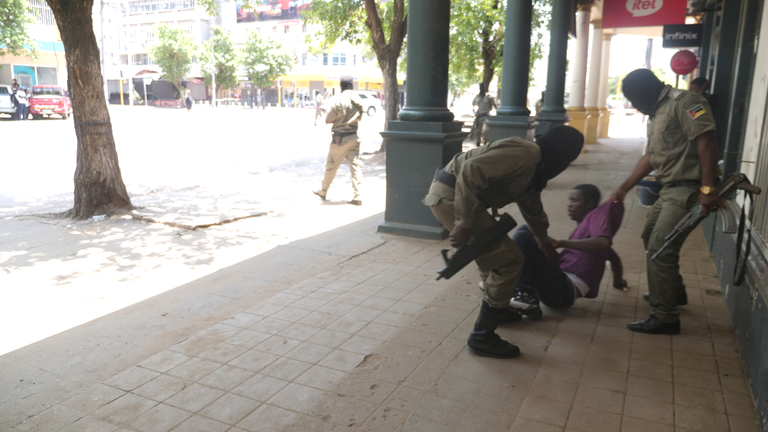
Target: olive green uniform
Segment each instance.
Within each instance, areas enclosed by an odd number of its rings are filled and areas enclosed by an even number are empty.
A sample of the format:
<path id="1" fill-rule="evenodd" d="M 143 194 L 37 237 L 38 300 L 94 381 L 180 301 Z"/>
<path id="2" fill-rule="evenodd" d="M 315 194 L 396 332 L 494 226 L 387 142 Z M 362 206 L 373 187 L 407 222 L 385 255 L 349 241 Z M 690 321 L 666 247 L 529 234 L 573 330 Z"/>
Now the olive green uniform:
<path id="1" fill-rule="evenodd" d="M 332 138 L 325 167 L 325 174 L 321 184 L 321 189 L 324 195 L 329 188 L 341 163 L 346 160 L 350 168 L 352 184 L 354 195 L 353 200 L 360 200 L 363 167 L 363 163 L 359 153 L 360 147 L 360 141 L 357 135 L 358 123 L 362 117 L 363 110 L 362 105 L 351 91 L 344 91 L 338 95 L 326 100 L 324 105 L 328 111 L 325 122 L 332 122 Z"/>
<path id="2" fill-rule="evenodd" d="M 421 201 L 429 207 L 444 227 L 452 231 L 456 225 L 469 228 L 476 232 L 490 228 L 497 221 L 486 211 L 489 207 L 499 209 L 515 201 L 525 220 L 539 243 L 544 244 L 548 242 L 547 228 L 549 224 L 540 199 L 540 194 L 534 187 L 533 183 L 541 158 L 539 147 L 518 137 L 514 137 L 496 141 L 457 155 L 442 169 L 456 177 L 455 189 L 434 179 L 427 196 Z M 475 259 L 485 286 L 485 299 L 490 306 L 497 308 L 506 308 L 514 294 L 523 264 L 523 256 L 511 238 L 506 237 Z"/>
<path id="3" fill-rule="evenodd" d="M 679 313 L 676 299 L 680 290 L 684 289 L 679 271 L 679 252 L 686 238 L 685 234 L 681 235 L 653 261 L 649 259 L 665 242 L 665 238 L 673 229 L 678 222 L 697 201 L 701 182 L 701 167 L 695 138 L 707 132 L 715 130 L 715 124 L 711 109 L 702 95 L 665 86 L 655 106 L 654 116 L 648 126 L 648 152 L 650 163 L 654 169 L 656 178 L 663 185 L 659 197 L 648 216 L 642 235 L 647 252 L 647 273 L 652 313 L 662 322 L 669 323 L 678 321 Z"/>
<path id="4" fill-rule="evenodd" d="M 491 110 L 497 106 L 493 97 L 487 94 L 483 96 L 479 95 L 474 98 L 472 105 L 478 107 L 475 113 L 475 121 L 473 127 L 473 131 L 475 135 L 475 140 L 478 145 L 482 142 L 487 143 L 488 139 L 487 121 Z"/>

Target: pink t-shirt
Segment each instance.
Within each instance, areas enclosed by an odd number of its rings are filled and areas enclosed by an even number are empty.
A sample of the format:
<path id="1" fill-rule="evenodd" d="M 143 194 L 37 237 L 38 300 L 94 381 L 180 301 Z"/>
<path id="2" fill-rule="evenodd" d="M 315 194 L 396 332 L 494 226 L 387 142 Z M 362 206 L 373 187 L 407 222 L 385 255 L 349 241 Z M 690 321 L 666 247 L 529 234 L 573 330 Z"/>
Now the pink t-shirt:
<path id="1" fill-rule="evenodd" d="M 563 271 L 575 275 L 586 283 L 590 291 L 585 297 L 592 298 L 597 296 L 599 289 L 599 285 L 604 273 L 606 260 L 608 260 L 610 254 L 615 254 L 612 249 L 609 253 L 598 254 L 589 253 L 564 247 L 560 253 L 560 266 Z M 570 235 L 569 240 L 578 240 L 599 237 L 606 237 L 611 239 L 619 229 L 623 217 L 624 209 L 623 202 L 615 203 L 609 199 L 587 215 Z"/>

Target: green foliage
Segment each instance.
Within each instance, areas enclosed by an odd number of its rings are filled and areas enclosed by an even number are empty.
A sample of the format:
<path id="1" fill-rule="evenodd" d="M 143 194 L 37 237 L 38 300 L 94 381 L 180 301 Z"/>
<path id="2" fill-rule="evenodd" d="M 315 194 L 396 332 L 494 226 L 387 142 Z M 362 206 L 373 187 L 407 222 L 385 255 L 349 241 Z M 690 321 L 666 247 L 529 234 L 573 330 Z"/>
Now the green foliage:
<path id="1" fill-rule="evenodd" d="M 282 44 L 270 38 L 262 38 L 259 33 L 248 31 L 245 47 L 242 53 L 242 64 L 253 85 L 259 88 L 263 88 L 273 86 L 277 80 L 279 76 L 286 74 L 294 63 L 296 59 L 285 50 Z"/>
<path id="2" fill-rule="evenodd" d="M 216 84 L 217 88 L 231 88 L 237 85 L 238 81 L 237 73 L 238 59 L 238 54 L 235 50 L 229 34 L 219 27 L 213 27 L 214 36 L 208 42 L 204 43 L 199 53 L 202 74 L 206 85 L 211 85 L 211 64 L 214 64 Z M 211 58 L 211 44 L 214 45 L 214 62 Z"/>
<path id="3" fill-rule="evenodd" d="M 159 24 L 155 29 L 158 38 L 158 42 L 148 48 L 148 54 L 162 69 L 164 77 L 173 83 L 177 89 L 181 94 L 181 80 L 189 73 L 193 60 L 194 54 L 196 50 L 196 45 L 193 40 L 184 33 L 182 29 L 174 25 Z"/>
<path id="4" fill-rule="evenodd" d="M 364 23 L 367 18 L 364 0 L 314 0 L 311 4 L 309 9 L 302 13 L 305 24 L 322 23 L 322 29 L 316 34 L 308 34 L 306 38 L 314 53 L 318 53 L 330 50 L 340 41 L 348 42 L 354 45 L 370 44 L 370 35 Z"/>
<path id="5" fill-rule="evenodd" d="M 506 0 L 454 0 L 451 5 L 451 19 L 449 85 L 451 93 L 460 93 L 473 85 L 485 81 L 487 85 L 501 71 L 504 39 L 504 29 Z M 551 0 L 534 0 L 533 4 L 529 80 L 532 84 L 533 76 L 533 64 L 542 57 L 543 38 L 548 26 L 551 8 Z"/>
<path id="6" fill-rule="evenodd" d="M 0 48 L 0 58 L 7 52 L 16 56 L 27 56 L 37 60 L 38 55 L 37 42 L 28 35 L 28 28 L 34 24 L 33 12 L 26 0 L 0 0 L 0 45 L 4 45 L 6 48 Z"/>
<path id="7" fill-rule="evenodd" d="M 134 103 L 134 105 L 139 105 L 144 104 L 144 101 L 138 92 L 134 89 L 132 89 L 132 95 Z"/>

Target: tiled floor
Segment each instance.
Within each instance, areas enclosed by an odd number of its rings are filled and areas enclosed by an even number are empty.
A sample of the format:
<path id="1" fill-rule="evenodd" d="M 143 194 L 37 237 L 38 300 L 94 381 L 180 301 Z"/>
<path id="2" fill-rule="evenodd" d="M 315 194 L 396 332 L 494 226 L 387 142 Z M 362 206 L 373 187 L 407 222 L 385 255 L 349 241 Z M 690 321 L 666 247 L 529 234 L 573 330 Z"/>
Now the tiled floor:
<path id="1" fill-rule="evenodd" d="M 700 231 L 691 236 L 685 245 L 681 264 L 690 304 L 682 309 L 682 335 L 672 337 L 637 334 L 625 330 L 628 322 L 646 317 L 651 312 L 641 296 L 646 291 L 644 253 L 639 235 L 647 211 L 631 202 L 628 197 L 625 222 L 613 244 L 623 260 L 629 291 L 611 289 L 607 270 L 598 299 L 581 299 L 568 311 L 546 310 L 543 318 L 500 327 L 499 334 L 521 347 L 523 356 L 509 361 L 469 355 L 464 344 L 476 317 L 481 295 L 475 270 L 470 267 L 449 281 L 434 281 L 435 271 L 442 266 L 439 251 L 445 244 L 388 236 L 385 244 L 317 274 L 252 307 L 178 343 L 95 386 L 79 390 L 59 404 L 15 426 L 14 431 L 126 431 L 159 432 L 275 431 L 442 432 L 448 431 L 715 432 L 759 432 L 711 259 Z M 573 183 L 596 182 L 606 195 L 621 181 L 637 147 L 609 145 L 593 150 L 550 187 L 544 197 L 555 237 L 567 236 L 573 226 L 564 215 L 564 198 Z M 507 210 L 521 220 L 514 207 Z"/>

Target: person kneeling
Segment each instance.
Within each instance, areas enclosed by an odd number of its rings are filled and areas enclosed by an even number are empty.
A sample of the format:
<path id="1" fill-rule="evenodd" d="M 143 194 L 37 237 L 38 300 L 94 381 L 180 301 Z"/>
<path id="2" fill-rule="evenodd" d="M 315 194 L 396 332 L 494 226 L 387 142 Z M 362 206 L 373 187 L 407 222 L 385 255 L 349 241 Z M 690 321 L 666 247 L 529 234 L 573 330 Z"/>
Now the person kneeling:
<path id="1" fill-rule="evenodd" d="M 554 309 L 566 309 L 572 306 L 578 297 L 593 298 L 597 296 L 601 279 L 604 273 L 606 260 L 610 262 L 614 277 L 613 288 L 622 289 L 626 287 L 626 282 L 622 278 L 623 271 L 620 258 L 612 248 L 612 239 L 620 227 L 624 211 L 623 203 L 609 200 L 599 206 L 600 190 L 592 184 L 583 184 L 575 187 L 569 195 L 568 216 L 579 224 L 567 240 L 557 240 L 550 238 L 551 245 L 556 249 L 562 249 L 559 253 L 559 264 L 549 260 L 541 250 L 531 231 L 525 225 L 521 226 L 513 236 L 513 240 L 524 255 L 524 263 L 521 276 L 517 286 L 517 295 L 510 301 L 510 308 L 532 318 L 542 317 L 539 301 Z"/>

